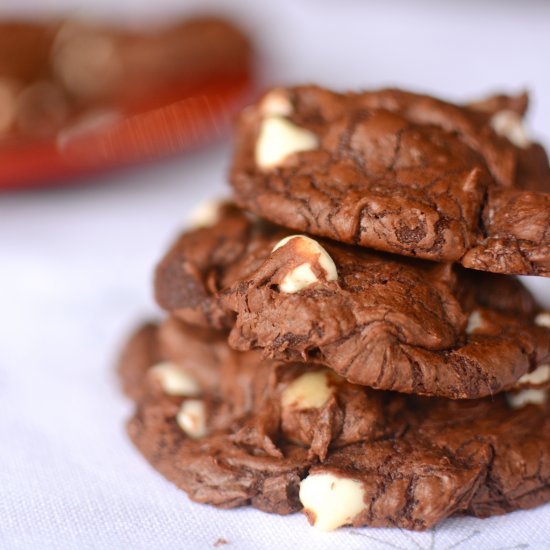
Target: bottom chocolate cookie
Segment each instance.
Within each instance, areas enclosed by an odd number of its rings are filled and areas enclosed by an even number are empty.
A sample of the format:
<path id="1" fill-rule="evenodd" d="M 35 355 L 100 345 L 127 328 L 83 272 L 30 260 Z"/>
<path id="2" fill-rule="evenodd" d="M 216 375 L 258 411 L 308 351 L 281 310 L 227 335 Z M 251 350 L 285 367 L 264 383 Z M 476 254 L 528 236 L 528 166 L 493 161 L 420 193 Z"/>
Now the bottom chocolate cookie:
<path id="1" fill-rule="evenodd" d="M 545 389 L 531 389 L 480 400 L 456 401 L 400 395 L 350 384 L 319 365 L 262 360 L 257 352 L 234 352 L 227 347 L 225 335 L 187 327 L 173 318 L 158 326 L 138 331 L 129 342 L 118 369 L 124 385 L 137 400 L 137 411 L 127 426 L 131 438 L 150 463 L 194 500 L 224 508 L 251 505 L 268 512 L 287 514 L 303 509 L 311 524 L 326 531 L 343 525 L 397 527 L 418 530 L 429 528 L 450 515 L 465 514 L 483 517 L 536 506 L 550 499 L 550 407 Z"/>

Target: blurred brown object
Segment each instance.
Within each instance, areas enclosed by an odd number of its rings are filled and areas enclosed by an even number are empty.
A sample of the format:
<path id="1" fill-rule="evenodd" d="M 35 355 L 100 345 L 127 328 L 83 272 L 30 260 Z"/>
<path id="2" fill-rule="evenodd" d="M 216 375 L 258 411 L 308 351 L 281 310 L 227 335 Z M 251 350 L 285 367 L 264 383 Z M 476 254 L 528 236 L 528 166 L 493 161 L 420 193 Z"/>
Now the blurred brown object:
<path id="1" fill-rule="evenodd" d="M 0 77 L 5 78 L 10 78 L 19 82 L 23 85 L 48 75 L 48 69 L 50 50 L 61 23 L 42 23 L 9 21 L 0 23 Z"/>
<path id="2" fill-rule="evenodd" d="M 8 78 L 0 78 L 0 136 L 8 131 L 14 122 L 16 117 L 18 96 L 20 91 L 20 85 L 18 81 Z"/>
<path id="3" fill-rule="evenodd" d="M 81 100 L 98 99 L 120 94 L 137 96 L 162 81 L 166 82 L 181 77 L 183 72 L 195 79 L 202 79 L 230 75 L 243 70 L 250 58 L 250 46 L 248 41 L 236 28 L 225 21 L 212 18 L 201 18 L 182 22 L 172 26 L 140 33 L 117 29 L 85 25 L 78 22 L 67 22 L 59 29 L 51 50 L 51 63 L 54 74 L 70 94 Z"/>
<path id="4" fill-rule="evenodd" d="M 19 92 L 16 103 L 15 121 L 19 132 L 31 136 L 48 136 L 61 128 L 68 117 L 69 105 L 63 88 L 54 82 L 47 80 L 41 80 L 30 84 Z"/>
<path id="5" fill-rule="evenodd" d="M 215 17 L 197 17 L 166 26 L 138 30 L 69 20 L 44 23 L 22 22 L 0 22 L 0 161 L 4 169 L 0 172 L 0 188 L 21 185 L 38 185 L 43 179 L 61 178 L 81 172 L 163 156 L 207 141 L 218 133 L 232 112 L 241 107 L 252 86 L 253 55 L 249 40 L 231 23 Z M 34 170 L 28 166 L 28 160 L 38 160 L 44 171 L 40 173 L 37 161 Z"/>

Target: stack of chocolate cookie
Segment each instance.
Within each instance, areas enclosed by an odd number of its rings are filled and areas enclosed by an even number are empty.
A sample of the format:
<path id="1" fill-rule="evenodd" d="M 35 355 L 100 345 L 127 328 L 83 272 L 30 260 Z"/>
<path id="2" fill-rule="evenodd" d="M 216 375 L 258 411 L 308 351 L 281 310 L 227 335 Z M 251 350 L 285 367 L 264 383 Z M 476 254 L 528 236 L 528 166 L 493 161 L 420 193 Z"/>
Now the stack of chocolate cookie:
<path id="1" fill-rule="evenodd" d="M 143 326 L 129 341 L 118 368 L 126 391 L 138 404 L 129 425 L 130 438 L 154 466 L 194 500 L 228 508 L 247 504 L 279 515 L 303 510 L 313 525 L 327 531 L 343 525 L 394 526 L 421 531 L 456 513 L 486 517 L 550 501 L 550 314 L 542 310 L 514 274 L 550 275 L 550 169 L 542 146 L 530 142 L 522 124 L 528 98 L 500 96 L 463 106 L 396 90 L 340 94 L 309 86 L 271 91 L 241 115 L 231 179 L 235 201 L 203 208 L 198 227 L 181 235 L 156 268 L 156 299 L 169 315 L 162 323 Z"/>

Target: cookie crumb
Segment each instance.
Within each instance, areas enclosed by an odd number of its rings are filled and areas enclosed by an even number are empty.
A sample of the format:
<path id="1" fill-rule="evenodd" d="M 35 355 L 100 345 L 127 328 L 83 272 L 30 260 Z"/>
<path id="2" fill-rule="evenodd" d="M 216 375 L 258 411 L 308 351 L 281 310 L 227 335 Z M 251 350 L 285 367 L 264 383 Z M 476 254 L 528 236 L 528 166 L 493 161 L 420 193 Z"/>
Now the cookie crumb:
<path id="1" fill-rule="evenodd" d="M 229 540 L 228 542 L 225 538 L 219 537 L 215 542 L 213 546 L 216 547 L 217 547 L 229 544 Z"/>

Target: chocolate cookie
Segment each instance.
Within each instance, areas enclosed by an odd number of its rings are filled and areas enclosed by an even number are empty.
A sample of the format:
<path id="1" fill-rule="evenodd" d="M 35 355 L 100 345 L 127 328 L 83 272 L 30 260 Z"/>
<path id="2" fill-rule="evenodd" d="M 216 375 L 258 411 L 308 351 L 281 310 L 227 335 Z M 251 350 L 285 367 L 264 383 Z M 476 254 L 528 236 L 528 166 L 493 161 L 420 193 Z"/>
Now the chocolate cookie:
<path id="1" fill-rule="evenodd" d="M 311 85 L 293 88 L 272 90 L 257 104 L 244 111 L 240 123 L 231 178 L 238 204 L 267 219 L 290 228 L 339 241 L 406 255 L 446 262 L 458 261 L 468 268 L 510 274 L 530 274 L 550 276 L 550 172 L 546 155 L 541 145 L 529 141 L 521 121 L 528 104 L 526 95 L 516 97 L 498 96 L 470 105 L 455 105 L 427 96 L 395 90 L 338 94 Z"/>
<path id="2" fill-rule="evenodd" d="M 247 504 L 280 515 L 304 509 L 311 523 L 328 531 L 344 524 L 400 527 L 419 530 L 428 528 L 450 515 L 463 513 L 482 517 L 535 506 L 550 499 L 550 407 L 545 395 L 537 404 L 508 402 L 506 396 L 474 401 L 453 401 L 376 391 L 349 383 L 318 365 L 263 361 L 257 353 L 237 353 L 224 346 L 221 334 L 191 329 L 171 318 L 157 331 L 157 349 L 162 350 L 162 363 L 150 345 L 149 329 L 140 331 L 132 340 L 131 347 L 139 346 L 143 354 L 137 362 L 135 353 L 125 353 L 119 369 L 124 381 L 142 379 L 137 412 L 127 425 L 131 438 L 152 465 L 197 501 L 228 508 Z M 141 366 L 150 363 L 147 373 Z"/>
<path id="3" fill-rule="evenodd" d="M 161 306 L 188 322 L 215 328 L 231 328 L 230 345 L 239 350 L 261 348 L 265 356 L 289 361 L 304 360 L 323 363 L 351 382 L 381 389 L 454 398 L 479 398 L 511 388 L 524 376 L 550 361 L 550 332 L 542 317 L 537 319 L 538 308 L 528 291 L 515 279 L 369 251 L 323 240 L 318 242 L 308 237 L 289 238 L 289 232 L 259 220 L 252 220 L 237 210 L 225 206 L 217 223 L 182 235 L 158 266 L 155 283 L 157 298 Z"/>

